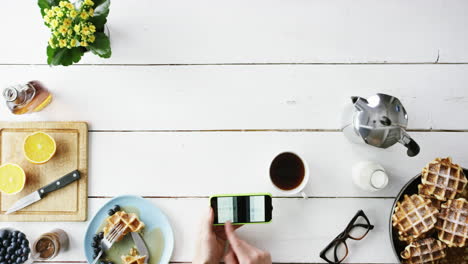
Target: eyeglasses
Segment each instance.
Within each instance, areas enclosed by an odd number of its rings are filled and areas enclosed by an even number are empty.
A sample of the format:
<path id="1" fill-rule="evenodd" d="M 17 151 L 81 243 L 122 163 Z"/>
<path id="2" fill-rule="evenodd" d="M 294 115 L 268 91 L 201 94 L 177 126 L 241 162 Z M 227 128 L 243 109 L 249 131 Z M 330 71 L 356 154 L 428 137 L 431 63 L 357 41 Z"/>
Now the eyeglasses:
<path id="1" fill-rule="evenodd" d="M 348 247 L 345 241 L 349 238 L 355 240 L 360 240 L 364 238 L 374 226 L 370 224 L 369 220 L 362 210 L 359 210 L 353 218 L 349 223 L 344 231 L 337 236 L 325 249 L 320 252 L 320 257 L 326 261 L 331 264 L 337 264 L 342 262 L 348 255 Z M 330 260 L 334 258 L 334 261 Z"/>

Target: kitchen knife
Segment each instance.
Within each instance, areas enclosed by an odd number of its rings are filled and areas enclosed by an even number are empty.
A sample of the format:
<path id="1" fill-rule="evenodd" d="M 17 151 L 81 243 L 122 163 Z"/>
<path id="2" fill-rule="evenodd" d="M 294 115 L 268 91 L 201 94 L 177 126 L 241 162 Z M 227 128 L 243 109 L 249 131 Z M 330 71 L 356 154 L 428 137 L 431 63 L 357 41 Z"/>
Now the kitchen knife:
<path id="1" fill-rule="evenodd" d="M 135 243 L 140 256 L 146 256 L 145 262 L 143 263 L 147 264 L 150 258 L 150 256 L 146 245 L 145 244 L 144 240 L 142 238 L 139 233 L 133 232 L 131 232 L 131 234 L 132 238 Z"/>
<path id="2" fill-rule="evenodd" d="M 77 180 L 81 177 L 79 172 L 80 171 L 76 170 L 71 172 L 40 189 L 22 198 L 15 203 L 12 207 L 8 209 L 6 213 L 7 215 L 22 209 L 25 207 L 30 205 L 40 200 L 50 193 L 57 190 L 62 188 Z"/>

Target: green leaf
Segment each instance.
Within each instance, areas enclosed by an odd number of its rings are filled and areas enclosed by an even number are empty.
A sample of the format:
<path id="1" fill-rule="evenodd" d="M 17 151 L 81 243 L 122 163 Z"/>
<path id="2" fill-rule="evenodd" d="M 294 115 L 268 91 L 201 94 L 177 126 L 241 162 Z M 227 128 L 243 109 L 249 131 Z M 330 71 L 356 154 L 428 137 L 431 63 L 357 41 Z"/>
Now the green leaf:
<path id="1" fill-rule="evenodd" d="M 111 57 L 112 52 L 111 51 L 110 41 L 109 39 L 104 33 L 100 32 L 96 32 L 95 35 L 95 40 L 94 42 L 89 44 L 88 48 L 95 54 L 103 58 L 107 58 Z"/>
<path id="2" fill-rule="evenodd" d="M 38 0 L 38 5 L 40 8 L 40 10 L 43 17 L 45 14 L 44 9 L 48 8 L 49 9 L 54 6 L 58 5 L 59 4 L 59 0 Z"/>
<path id="3" fill-rule="evenodd" d="M 111 0 L 94 0 L 95 5 L 94 6 L 94 15 L 89 21 L 93 23 L 95 25 L 98 32 L 103 32 L 104 30 L 104 25 L 105 25 L 107 21 L 107 17 L 109 13 L 110 1 Z"/>
<path id="4" fill-rule="evenodd" d="M 59 65 L 68 66 L 74 63 L 75 63 L 79 62 L 85 51 L 85 50 L 79 47 L 71 48 L 73 49 L 61 48 L 57 48 L 53 49 L 50 45 L 47 48 L 47 53 L 48 59 L 47 61 L 49 65 Z"/>

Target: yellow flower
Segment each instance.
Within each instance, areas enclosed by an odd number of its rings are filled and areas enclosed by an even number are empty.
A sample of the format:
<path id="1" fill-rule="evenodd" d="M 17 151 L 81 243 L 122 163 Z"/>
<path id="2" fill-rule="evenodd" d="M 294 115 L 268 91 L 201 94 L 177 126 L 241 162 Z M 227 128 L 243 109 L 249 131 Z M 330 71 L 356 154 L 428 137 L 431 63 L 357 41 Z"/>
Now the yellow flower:
<path id="1" fill-rule="evenodd" d="M 94 16 L 94 10 L 92 7 L 89 11 L 89 16 L 92 17 Z"/>
<path id="2" fill-rule="evenodd" d="M 52 28 L 55 29 L 58 25 L 58 21 L 55 19 L 53 19 L 50 24 L 51 24 Z"/>
<path id="3" fill-rule="evenodd" d="M 60 11 L 60 7 L 56 6 L 54 6 L 52 10 L 56 13 Z"/>
<path id="4" fill-rule="evenodd" d="M 44 20 L 46 23 L 50 23 L 50 19 L 49 16 L 45 15 L 47 16 L 44 16 Z"/>
<path id="5" fill-rule="evenodd" d="M 67 3 L 66 5 L 66 9 L 67 8 L 71 10 L 75 8 L 74 7 L 73 4 L 69 3 Z"/>
<path id="6" fill-rule="evenodd" d="M 48 42 L 50 46 L 54 45 L 54 41 L 53 37 L 51 37 Z"/>
<path id="7" fill-rule="evenodd" d="M 70 42 L 70 44 L 72 47 L 76 47 L 77 42 L 76 39 L 72 39 Z"/>
<path id="8" fill-rule="evenodd" d="M 84 47 L 87 47 L 88 45 L 89 44 L 85 41 L 81 41 L 80 45 Z"/>
<path id="9" fill-rule="evenodd" d="M 81 31 L 82 36 L 83 35 L 87 35 L 91 34 L 91 33 L 88 27 L 83 27 Z"/>
<path id="10" fill-rule="evenodd" d="M 62 35 L 65 35 L 66 34 L 68 30 L 65 26 L 61 26 L 58 30 Z"/>
<path id="11" fill-rule="evenodd" d="M 83 11 L 80 15 L 81 18 L 83 19 L 87 19 L 89 17 L 88 13 L 84 12 Z"/>
<path id="12" fill-rule="evenodd" d="M 93 6 L 94 4 L 95 3 L 91 0 L 85 0 L 84 3 L 86 5 Z"/>
<path id="13" fill-rule="evenodd" d="M 91 44 L 92 43 L 95 41 L 95 37 L 96 36 L 93 35 L 89 36 L 88 40 Z"/>
<path id="14" fill-rule="evenodd" d="M 72 22 L 70 19 L 67 18 L 63 20 L 63 25 L 66 27 L 70 27 L 70 26 Z"/>
<path id="15" fill-rule="evenodd" d="M 45 13 L 47 13 L 47 17 L 48 15 L 51 19 L 52 18 L 55 16 L 55 12 L 53 10 L 49 10 Z"/>
<path id="16" fill-rule="evenodd" d="M 65 7 L 67 3 L 68 2 L 62 1 L 60 1 L 59 6 L 61 7 Z"/>
<path id="17" fill-rule="evenodd" d="M 75 18 L 77 16 L 77 12 L 75 10 L 71 10 L 69 14 L 71 18 Z"/>
<path id="18" fill-rule="evenodd" d="M 73 34 L 73 30 L 71 29 L 70 28 L 67 32 L 68 35 L 72 35 Z"/>
<path id="19" fill-rule="evenodd" d="M 80 25 L 76 25 L 74 26 L 74 30 L 77 34 L 78 33 L 80 32 Z"/>
<path id="20" fill-rule="evenodd" d="M 56 36 L 60 35 L 59 34 L 59 32 L 57 31 L 53 31 L 53 35 Z"/>
<path id="21" fill-rule="evenodd" d="M 57 16 L 59 17 L 63 17 L 63 15 L 64 15 L 62 11 L 58 11 L 60 12 L 57 12 Z"/>
<path id="22" fill-rule="evenodd" d="M 67 44 L 67 43 L 65 39 L 59 39 L 59 47 L 62 48 L 68 45 Z"/>
<path id="23" fill-rule="evenodd" d="M 96 27 L 92 24 L 89 25 L 89 29 L 92 33 L 96 32 Z"/>

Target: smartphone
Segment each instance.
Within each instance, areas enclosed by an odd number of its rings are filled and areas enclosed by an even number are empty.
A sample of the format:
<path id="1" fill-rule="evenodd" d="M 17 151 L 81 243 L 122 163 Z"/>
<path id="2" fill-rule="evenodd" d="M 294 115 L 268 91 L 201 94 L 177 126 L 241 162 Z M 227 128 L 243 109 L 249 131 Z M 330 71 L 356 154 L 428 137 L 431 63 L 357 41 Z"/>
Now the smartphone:
<path id="1" fill-rule="evenodd" d="M 214 225 L 224 225 L 225 222 L 230 221 L 234 224 L 239 224 L 266 223 L 271 222 L 272 218 L 272 198 L 270 193 L 259 193 L 257 194 L 241 194 L 215 195 L 210 197 L 210 204 L 214 211 Z"/>

